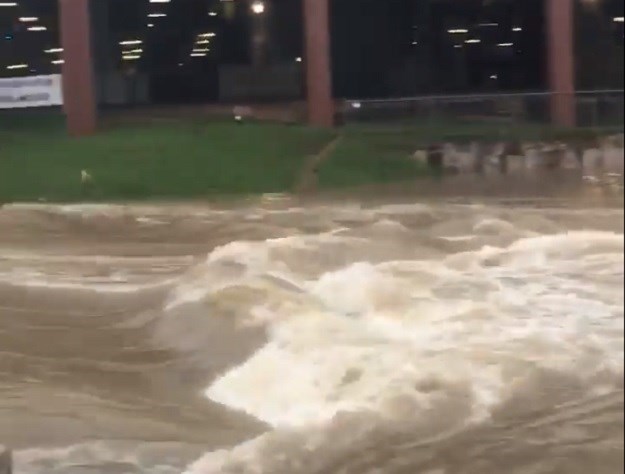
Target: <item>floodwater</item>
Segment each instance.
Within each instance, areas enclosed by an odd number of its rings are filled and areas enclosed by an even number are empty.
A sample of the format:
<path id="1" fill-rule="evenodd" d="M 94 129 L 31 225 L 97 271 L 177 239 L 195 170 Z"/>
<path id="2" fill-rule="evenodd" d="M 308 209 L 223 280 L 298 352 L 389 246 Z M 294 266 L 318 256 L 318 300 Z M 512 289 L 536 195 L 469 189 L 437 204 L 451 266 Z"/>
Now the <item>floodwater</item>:
<path id="1" fill-rule="evenodd" d="M 459 474 L 618 473 L 623 471 L 623 275 L 624 253 L 622 196 L 610 202 L 584 201 L 578 192 L 575 199 L 421 199 L 404 197 L 378 202 L 356 199 L 328 202 L 269 201 L 235 206 L 181 205 L 125 206 L 6 206 L 0 210 L 0 442 L 14 448 L 16 474 Z"/>

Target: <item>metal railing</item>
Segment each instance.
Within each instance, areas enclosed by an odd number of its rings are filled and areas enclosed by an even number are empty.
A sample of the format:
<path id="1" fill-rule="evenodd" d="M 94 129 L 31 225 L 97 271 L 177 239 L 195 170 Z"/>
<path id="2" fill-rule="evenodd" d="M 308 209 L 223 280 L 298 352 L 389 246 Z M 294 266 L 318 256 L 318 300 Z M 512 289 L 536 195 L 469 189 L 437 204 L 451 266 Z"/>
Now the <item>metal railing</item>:
<path id="1" fill-rule="evenodd" d="M 445 95 L 363 100 L 353 99 L 344 101 L 340 111 L 344 123 L 368 123 L 372 124 L 415 123 L 494 123 L 504 127 L 513 127 L 522 124 L 549 124 L 551 119 L 551 105 L 554 94 L 547 92 L 531 92 L 529 93 L 509 93 L 454 95 Z M 595 90 L 593 91 L 577 91 L 571 99 L 574 103 L 578 127 L 605 127 L 622 128 L 624 121 L 624 90 Z"/>

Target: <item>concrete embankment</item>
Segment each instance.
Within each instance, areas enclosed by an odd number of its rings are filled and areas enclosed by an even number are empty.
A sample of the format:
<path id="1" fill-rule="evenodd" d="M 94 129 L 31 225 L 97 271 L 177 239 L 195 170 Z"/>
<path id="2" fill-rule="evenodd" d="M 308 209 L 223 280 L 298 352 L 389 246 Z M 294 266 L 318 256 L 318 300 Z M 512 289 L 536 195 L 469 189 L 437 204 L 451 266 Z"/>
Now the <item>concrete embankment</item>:
<path id="1" fill-rule="evenodd" d="M 585 176 L 597 176 L 606 175 L 610 177 L 623 176 L 623 135 L 617 135 L 599 138 L 591 143 L 541 142 L 508 143 L 504 142 L 487 144 L 476 142 L 460 145 L 449 143 L 434 144 L 427 149 L 415 151 L 414 158 L 433 168 L 445 173 L 462 174 L 470 173 L 489 174 L 532 174 L 561 170 L 577 170 Z"/>

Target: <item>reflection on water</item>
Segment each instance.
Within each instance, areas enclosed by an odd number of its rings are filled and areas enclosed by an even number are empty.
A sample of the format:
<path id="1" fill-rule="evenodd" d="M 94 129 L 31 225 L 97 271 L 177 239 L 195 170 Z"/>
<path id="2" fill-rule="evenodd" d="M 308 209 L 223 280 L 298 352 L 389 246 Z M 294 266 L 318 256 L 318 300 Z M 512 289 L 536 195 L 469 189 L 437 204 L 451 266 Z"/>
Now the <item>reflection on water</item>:
<path id="1" fill-rule="evenodd" d="M 418 200 L 405 197 L 378 204 L 361 199 L 335 203 L 274 201 L 236 207 L 182 206 L 112 206 L 4 207 L 0 217 L 0 441 L 15 448 L 18 474 L 138 473 L 162 474 L 247 473 L 287 474 L 364 473 L 614 473 L 623 471 L 623 205 L 592 205 L 576 200 Z"/>

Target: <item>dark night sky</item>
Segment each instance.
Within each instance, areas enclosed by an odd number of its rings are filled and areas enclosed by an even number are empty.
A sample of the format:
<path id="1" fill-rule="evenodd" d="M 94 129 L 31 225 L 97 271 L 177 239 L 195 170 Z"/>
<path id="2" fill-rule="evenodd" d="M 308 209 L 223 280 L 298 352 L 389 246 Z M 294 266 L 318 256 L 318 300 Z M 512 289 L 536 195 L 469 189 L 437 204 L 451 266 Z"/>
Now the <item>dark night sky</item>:
<path id="1" fill-rule="evenodd" d="M 545 73 L 543 0 L 493 0 L 485 7 L 482 0 L 371 0 L 334 0 L 331 8 L 333 61 L 335 94 L 341 97 L 380 97 L 450 92 L 505 90 L 539 90 L 545 87 Z M 187 81 L 185 88 L 188 99 L 209 100 L 217 96 L 217 68 L 221 64 L 250 62 L 250 15 L 248 6 L 239 6 L 235 18 L 228 21 L 221 16 L 209 17 L 207 11 L 221 11 L 217 0 L 174 0 L 167 6 L 149 5 L 148 0 L 105 0 L 110 2 L 110 25 L 114 44 L 125 37 L 141 37 L 144 41 L 144 54 L 136 67 L 151 74 L 163 95 L 172 81 Z M 58 45 L 55 0 L 19 0 L 19 10 L 0 7 L 0 29 L 14 37 L 12 41 L 0 41 L 0 75 L 7 76 L 6 65 L 25 61 L 40 73 L 51 70 L 50 56 L 43 53 L 44 49 Z M 301 0 L 271 0 L 273 4 L 269 16 L 272 34 L 271 57 L 274 62 L 294 62 L 302 53 L 302 23 Z M 189 53 L 196 33 L 213 30 L 217 33 L 211 53 L 205 58 L 190 60 Z M 42 33 L 22 32 L 16 16 L 39 15 L 50 31 Z M 607 0 L 605 19 L 610 24 L 611 16 L 622 15 L 623 2 Z M 147 28 L 147 11 L 165 7 L 169 17 L 154 20 L 155 28 Z M 448 29 L 467 28 L 470 33 L 462 35 L 449 34 Z M 171 94 L 163 100 L 181 100 L 185 98 Z M 480 38 L 481 44 L 464 43 L 470 38 Z M 124 67 L 120 57 L 116 56 L 116 67 Z M 496 45 L 514 43 L 511 48 Z M 622 25 L 619 34 L 622 43 Z"/>

